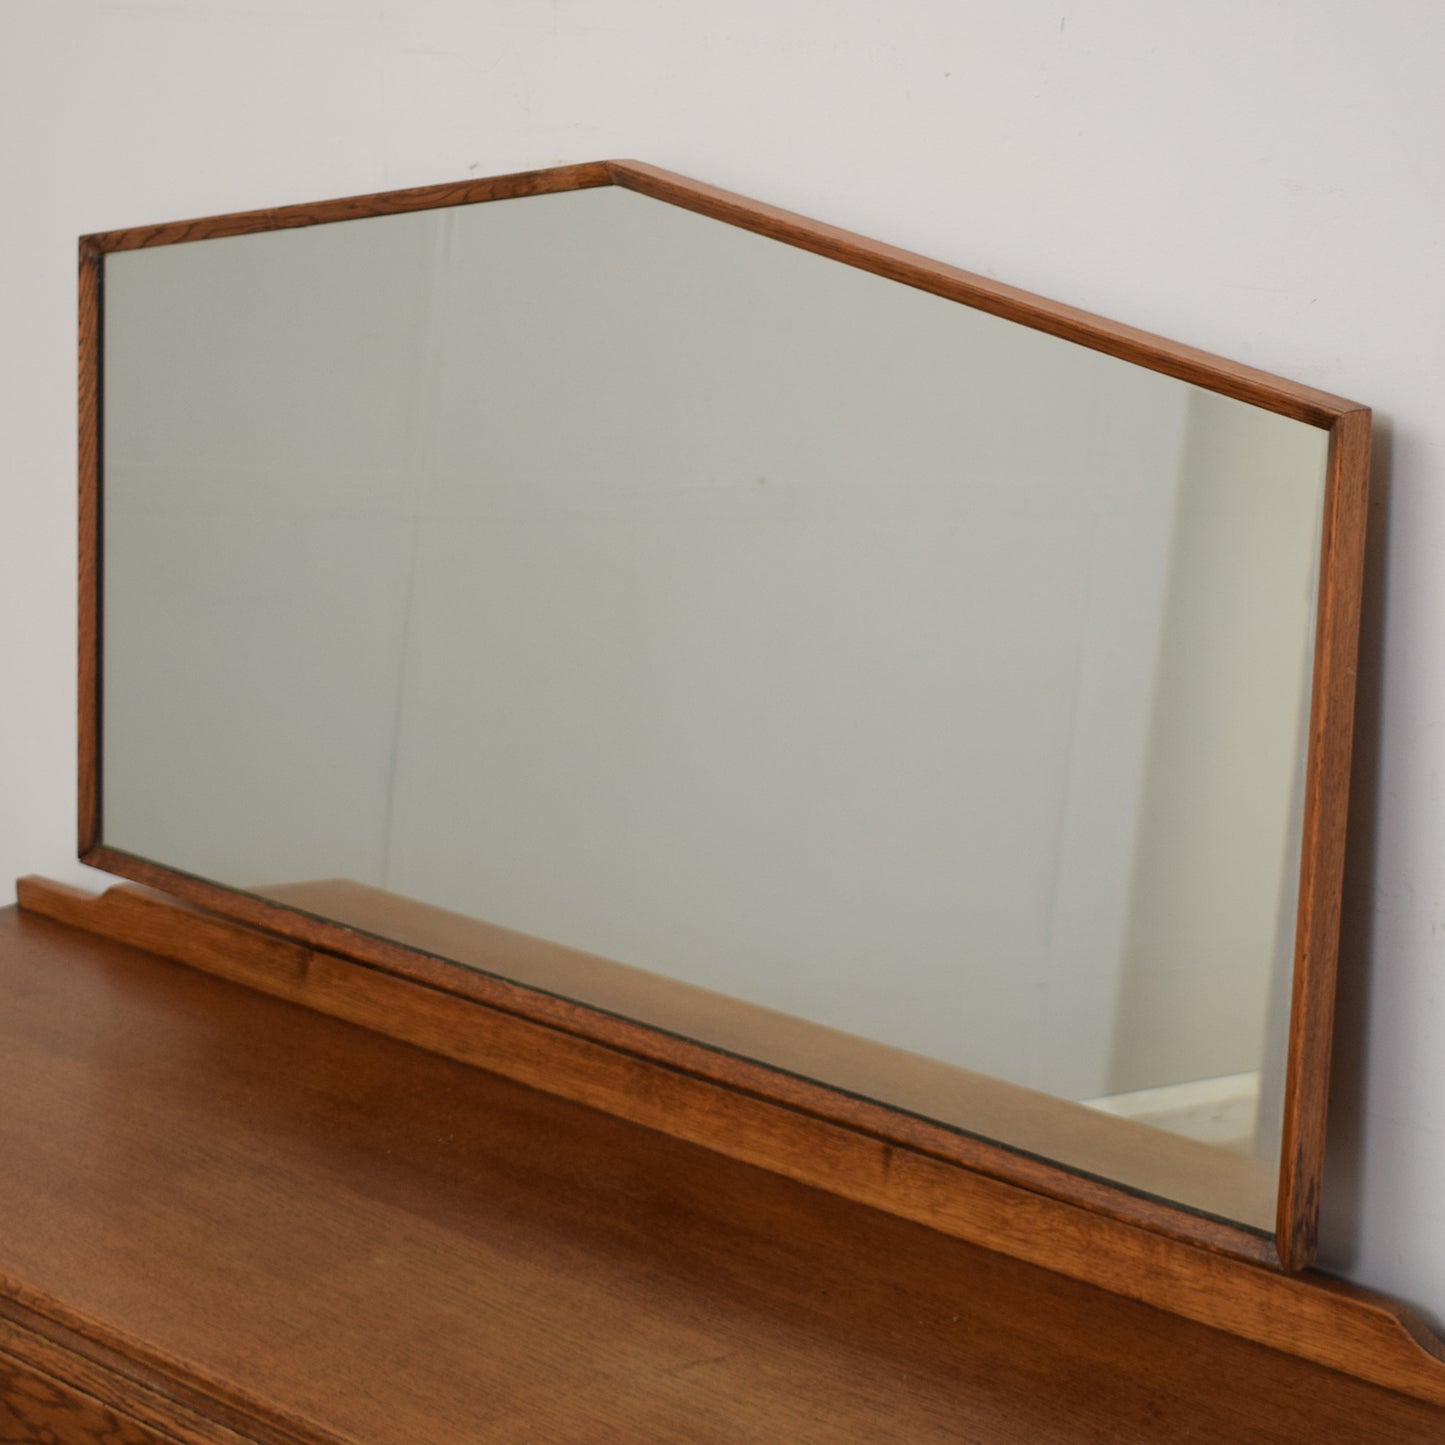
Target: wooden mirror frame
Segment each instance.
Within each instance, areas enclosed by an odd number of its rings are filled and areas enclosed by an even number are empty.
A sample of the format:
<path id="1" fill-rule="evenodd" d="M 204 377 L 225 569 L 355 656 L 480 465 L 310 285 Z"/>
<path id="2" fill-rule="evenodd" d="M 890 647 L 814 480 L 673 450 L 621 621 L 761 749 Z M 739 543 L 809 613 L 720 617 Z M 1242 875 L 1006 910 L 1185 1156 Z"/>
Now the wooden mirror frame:
<path id="1" fill-rule="evenodd" d="M 284 996 L 994 1248 L 1090 1279 L 1111 1259 L 1139 1254 L 1136 1228 L 1254 1262 L 1294 1270 L 1312 1261 L 1317 1235 L 1344 849 L 1370 442 L 1370 413 L 1365 407 L 640 163 L 611 161 L 90 235 L 80 241 L 79 468 L 80 511 L 79 856 L 87 864 L 162 891 L 216 917 L 192 914 L 183 942 L 149 895 L 116 889 L 98 904 L 122 936 L 157 947 Z M 128 854 L 101 841 L 102 284 L 104 256 L 110 252 L 615 184 L 1326 430 L 1329 438 L 1277 1214 L 1274 1235 L 1124 1187 L 1006 1145 L 551 993 Z"/>

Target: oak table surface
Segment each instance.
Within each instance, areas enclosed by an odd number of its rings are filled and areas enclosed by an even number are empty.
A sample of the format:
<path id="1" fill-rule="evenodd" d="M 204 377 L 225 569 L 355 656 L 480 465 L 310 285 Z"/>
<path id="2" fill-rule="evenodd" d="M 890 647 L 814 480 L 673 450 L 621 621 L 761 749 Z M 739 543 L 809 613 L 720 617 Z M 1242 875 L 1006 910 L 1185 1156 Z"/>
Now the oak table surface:
<path id="1" fill-rule="evenodd" d="M 399 1442 L 842 1442 L 1445 1441 L 1445 1411 L 958 1241 L 117 943 L 9 909 L 0 915 L 0 1317 L 68 1342 L 60 1357 L 117 1371 L 255 1439 Z"/>

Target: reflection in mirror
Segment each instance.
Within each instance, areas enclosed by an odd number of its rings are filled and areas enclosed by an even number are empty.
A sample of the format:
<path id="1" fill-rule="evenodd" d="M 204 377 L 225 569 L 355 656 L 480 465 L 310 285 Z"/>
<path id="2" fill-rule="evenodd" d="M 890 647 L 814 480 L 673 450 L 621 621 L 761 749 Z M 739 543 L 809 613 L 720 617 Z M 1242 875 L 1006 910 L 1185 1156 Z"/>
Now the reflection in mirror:
<path id="1" fill-rule="evenodd" d="M 103 838 L 110 847 L 297 906 L 800 1074 L 1262 1231 L 1274 1227 L 1327 432 L 617 187 L 116 253 L 105 259 Z M 1043 1094 L 1092 1108 L 1041 1108 Z"/>

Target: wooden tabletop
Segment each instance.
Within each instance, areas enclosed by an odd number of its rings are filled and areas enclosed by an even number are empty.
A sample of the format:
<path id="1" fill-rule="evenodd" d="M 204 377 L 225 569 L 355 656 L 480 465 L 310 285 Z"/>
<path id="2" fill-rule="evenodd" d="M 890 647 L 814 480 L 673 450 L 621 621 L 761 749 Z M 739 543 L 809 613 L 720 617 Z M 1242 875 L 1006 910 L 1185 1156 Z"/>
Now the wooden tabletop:
<path id="1" fill-rule="evenodd" d="M 931 1442 L 1438 1442 L 1445 1439 L 1445 1411 L 1034 1268 L 139 951 L 9 909 L 0 922 L 0 1316 L 64 1344 L 69 1359 L 98 1362 L 253 1439 L 397 1442 Z"/>

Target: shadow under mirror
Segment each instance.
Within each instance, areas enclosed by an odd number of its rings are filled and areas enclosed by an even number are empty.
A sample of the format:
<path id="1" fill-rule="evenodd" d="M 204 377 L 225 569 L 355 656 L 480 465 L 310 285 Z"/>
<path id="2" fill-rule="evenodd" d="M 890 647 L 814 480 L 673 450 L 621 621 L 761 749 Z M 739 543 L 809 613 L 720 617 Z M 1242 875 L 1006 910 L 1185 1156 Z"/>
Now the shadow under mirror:
<path id="1" fill-rule="evenodd" d="M 104 259 L 103 840 L 106 845 L 734 1052 L 1264 1233 L 1275 1229 L 1328 432 L 625 189 L 602 188 L 116 253 Z"/>

